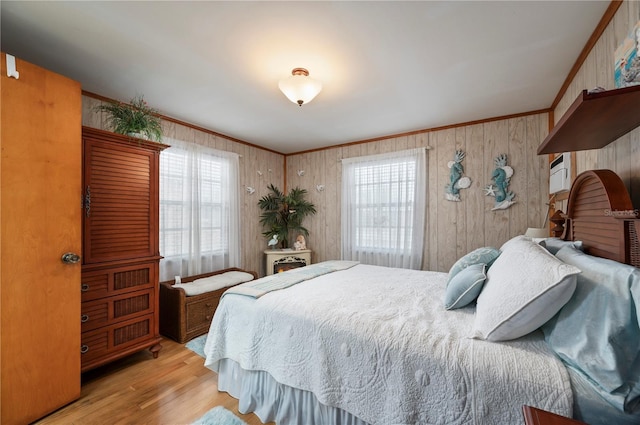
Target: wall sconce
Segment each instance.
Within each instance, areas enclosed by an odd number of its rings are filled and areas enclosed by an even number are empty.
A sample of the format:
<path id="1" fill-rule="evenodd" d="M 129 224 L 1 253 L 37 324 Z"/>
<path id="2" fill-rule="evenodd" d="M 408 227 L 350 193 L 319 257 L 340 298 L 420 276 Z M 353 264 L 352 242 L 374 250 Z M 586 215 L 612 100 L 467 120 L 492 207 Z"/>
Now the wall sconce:
<path id="1" fill-rule="evenodd" d="M 287 98 L 300 106 L 304 103 L 308 103 L 322 90 L 322 85 L 320 82 L 309 77 L 309 72 L 304 68 L 294 68 L 292 71 L 292 75 L 285 79 L 279 81 L 279 89 L 284 93 Z"/>

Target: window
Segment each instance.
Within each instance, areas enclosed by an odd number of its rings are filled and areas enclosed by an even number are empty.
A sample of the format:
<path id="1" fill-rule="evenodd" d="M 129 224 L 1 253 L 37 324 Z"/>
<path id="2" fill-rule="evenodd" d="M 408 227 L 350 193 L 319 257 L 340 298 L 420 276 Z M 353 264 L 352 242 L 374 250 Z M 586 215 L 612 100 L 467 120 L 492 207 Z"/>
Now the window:
<path id="1" fill-rule="evenodd" d="M 164 258 L 160 263 L 160 280 L 169 280 L 176 276 L 188 276 L 239 265 L 240 259 L 238 207 L 238 155 L 220 151 L 194 144 L 171 140 L 166 140 L 172 146 L 162 153 L 160 159 L 160 253 Z"/>
<path id="2" fill-rule="evenodd" d="M 342 259 L 355 260 L 368 264 L 407 268 L 420 269 L 422 264 L 426 199 L 426 153 L 424 148 L 386 154 L 363 157 L 342 159 Z"/>

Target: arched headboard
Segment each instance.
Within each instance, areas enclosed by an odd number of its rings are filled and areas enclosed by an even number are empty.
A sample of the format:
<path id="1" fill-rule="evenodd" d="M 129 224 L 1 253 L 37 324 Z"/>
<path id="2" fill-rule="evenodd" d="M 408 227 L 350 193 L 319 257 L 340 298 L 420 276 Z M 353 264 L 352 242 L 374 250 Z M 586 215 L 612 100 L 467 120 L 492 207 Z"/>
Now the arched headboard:
<path id="1" fill-rule="evenodd" d="M 627 190 L 619 176 L 610 170 L 590 170 L 580 174 L 573 183 L 569 196 L 567 210 L 567 220 L 563 240 L 582 240 L 585 253 L 640 267 L 640 248 L 636 228 L 638 212 L 633 206 Z"/>

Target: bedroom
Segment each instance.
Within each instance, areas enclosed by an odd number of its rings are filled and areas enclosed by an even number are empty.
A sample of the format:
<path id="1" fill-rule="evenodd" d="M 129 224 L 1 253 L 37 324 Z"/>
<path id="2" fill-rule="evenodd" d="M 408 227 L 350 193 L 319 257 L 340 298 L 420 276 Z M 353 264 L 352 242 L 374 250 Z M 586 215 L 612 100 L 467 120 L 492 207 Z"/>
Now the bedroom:
<path id="1" fill-rule="evenodd" d="M 272 179 L 280 185 L 309 187 L 312 201 L 323 208 L 322 212 L 309 220 L 309 246 L 313 248 L 315 262 L 331 259 L 333 247 L 339 245 L 339 234 L 333 230 L 339 228 L 339 213 L 337 209 L 339 193 L 336 189 L 339 158 L 395 150 L 399 147 L 429 145 L 437 148 L 429 152 L 430 192 L 438 193 L 431 198 L 428 221 L 430 240 L 424 251 L 424 269 L 445 271 L 462 255 L 479 246 L 498 245 L 527 228 L 540 226 L 544 219 L 544 197 L 547 186 L 546 158 L 535 155 L 536 148 L 548 130 L 548 110 L 537 114 L 418 133 L 400 137 L 312 152 L 284 156 L 280 154 L 214 137 L 216 146 L 220 144 L 244 156 L 243 174 L 246 186 L 256 186 L 256 194 L 243 197 L 245 222 L 255 225 L 242 230 L 244 269 L 261 271 L 263 267 L 261 254 L 267 242 L 256 244 L 260 230 L 254 218 L 260 216 L 256 201 L 265 189 L 267 181 L 258 179 L 257 169 L 267 174 L 272 169 Z M 468 158 L 465 163 L 468 175 L 477 176 L 474 182 L 477 188 L 484 186 L 493 167 L 493 157 L 500 151 L 508 151 L 513 162 L 512 166 L 524 179 L 512 181 L 512 190 L 518 194 L 521 208 L 507 210 L 500 215 L 488 211 L 489 202 L 480 191 L 464 193 L 467 199 L 461 204 L 444 202 L 444 184 L 448 175 L 445 166 L 457 146 L 466 147 Z M 611 50 L 639 19 L 637 2 L 624 2 L 617 12 L 553 111 L 556 122 L 582 89 L 598 86 L 613 88 Z M 600 151 L 577 153 L 577 172 L 595 168 L 612 169 L 620 175 L 630 190 L 634 203 L 638 204 L 637 176 L 640 171 L 635 167 L 638 142 L 638 129 Z M 210 140 L 212 135 L 169 122 L 169 135 L 174 138 Z M 83 125 L 101 127 L 95 115 L 84 113 Z M 87 110 L 97 100 L 89 95 L 83 97 Z M 522 148 L 536 163 L 514 153 Z M 524 148 L 511 144 L 511 140 L 525 140 Z M 321 193 L 314 189 L 316 184 L 323 184 L 327 189 Z M 306 170 L 305 176 L 299 176 L 297 170 Z"/>

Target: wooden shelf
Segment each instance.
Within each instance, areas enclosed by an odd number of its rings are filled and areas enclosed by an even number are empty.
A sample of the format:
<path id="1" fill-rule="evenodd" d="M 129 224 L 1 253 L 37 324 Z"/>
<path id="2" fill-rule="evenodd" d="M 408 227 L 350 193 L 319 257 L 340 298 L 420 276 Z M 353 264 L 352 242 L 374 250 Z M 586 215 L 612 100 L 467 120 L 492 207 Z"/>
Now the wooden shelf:
<path id="1" fill-rule="evenodd" d="M 640 85 L 593 93 L 583 90 L 567 111 L 538 148 L 538 155 L 601 148 L 616 140 L 634 129 L 640 125 Z"/>

